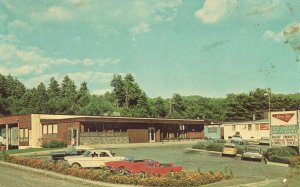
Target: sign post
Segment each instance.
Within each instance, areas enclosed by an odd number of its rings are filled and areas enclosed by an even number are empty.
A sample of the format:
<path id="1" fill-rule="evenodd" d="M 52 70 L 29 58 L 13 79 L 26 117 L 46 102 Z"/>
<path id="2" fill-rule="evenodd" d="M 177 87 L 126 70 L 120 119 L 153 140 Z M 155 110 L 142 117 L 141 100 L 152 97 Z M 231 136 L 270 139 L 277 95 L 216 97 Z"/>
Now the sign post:
<path id="1" fill-rule="evenodd" d="M 272 112 L 270 115 L 271 118 L 270 123 L 271 144 L 274 146 L 292 146 L 300 148 L 299 147 L 299 125 L 298 112 L 300 111 L 283 111 L 281 112 Z"/>
<path id="2" fill-rule="evenodd" d="M 299 144 L 300 140 L 300 130 L 299 121 L 300 119 L 299 118 L 300 114 L 299 116 L 300 111 L 298 109 L 297 116 L 298 121 L 297 119 L 298 131 L 298 153 L 300 156 L 300 142 Z"/>

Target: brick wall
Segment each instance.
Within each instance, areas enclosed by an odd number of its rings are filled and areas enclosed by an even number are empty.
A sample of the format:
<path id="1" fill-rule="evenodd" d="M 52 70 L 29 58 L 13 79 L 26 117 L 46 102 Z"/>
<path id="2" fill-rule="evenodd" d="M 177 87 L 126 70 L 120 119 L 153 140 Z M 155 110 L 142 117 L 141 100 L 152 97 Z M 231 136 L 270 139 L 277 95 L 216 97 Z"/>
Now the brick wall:
<path id="1" fill-rule="evenodd" d="M 113 136 L 108 137 L 102 136 L 95 136 L 97 137 L 91 136 L 80 136 L 80 145 L 85 145 L 102 144 L 114 144 L 125 143 L 129 143 L 129 139 L 128 136 L 119 136 L 111 137 Z"/>

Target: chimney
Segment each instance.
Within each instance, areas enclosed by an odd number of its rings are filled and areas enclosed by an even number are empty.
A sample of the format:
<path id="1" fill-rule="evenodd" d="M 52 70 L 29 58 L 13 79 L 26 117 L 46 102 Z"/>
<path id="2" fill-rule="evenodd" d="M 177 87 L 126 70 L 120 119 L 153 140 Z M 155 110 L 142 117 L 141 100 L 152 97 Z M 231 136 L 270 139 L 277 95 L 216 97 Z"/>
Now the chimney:
<path id="1" fill-rule="evenodd" d="M 256 119 L 256 115 L 254 113 L 253 115 L 253 121 L 257 120 Z"/>

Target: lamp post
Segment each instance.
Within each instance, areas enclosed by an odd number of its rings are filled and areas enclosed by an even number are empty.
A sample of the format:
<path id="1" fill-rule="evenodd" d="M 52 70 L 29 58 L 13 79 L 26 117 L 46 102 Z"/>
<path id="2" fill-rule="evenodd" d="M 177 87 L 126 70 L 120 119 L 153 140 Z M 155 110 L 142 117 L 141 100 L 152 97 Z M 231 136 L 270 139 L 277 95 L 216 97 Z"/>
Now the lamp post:
<path id="1" fill-rule="evenodd" d="M 272 147 L 271 138 L 271 89 L 269 88 L 267 93 L 263 94 L 266 96 L 268 96 L 268 116 L 269 126 L 269 130 L 270 144 L 269 143 L 270 147 Z"/>

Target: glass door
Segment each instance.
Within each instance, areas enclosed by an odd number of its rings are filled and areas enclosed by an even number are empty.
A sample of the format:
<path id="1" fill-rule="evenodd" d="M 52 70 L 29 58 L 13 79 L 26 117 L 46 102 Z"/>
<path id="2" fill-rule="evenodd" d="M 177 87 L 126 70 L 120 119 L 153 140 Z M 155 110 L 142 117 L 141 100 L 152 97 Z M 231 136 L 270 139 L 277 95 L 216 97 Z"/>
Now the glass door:
<path id="1" fill-rule="evenodd" d="M 155 142 L 155 128 L 151 127 L 148 129 L 149 135 L 149 142 Z"/>

